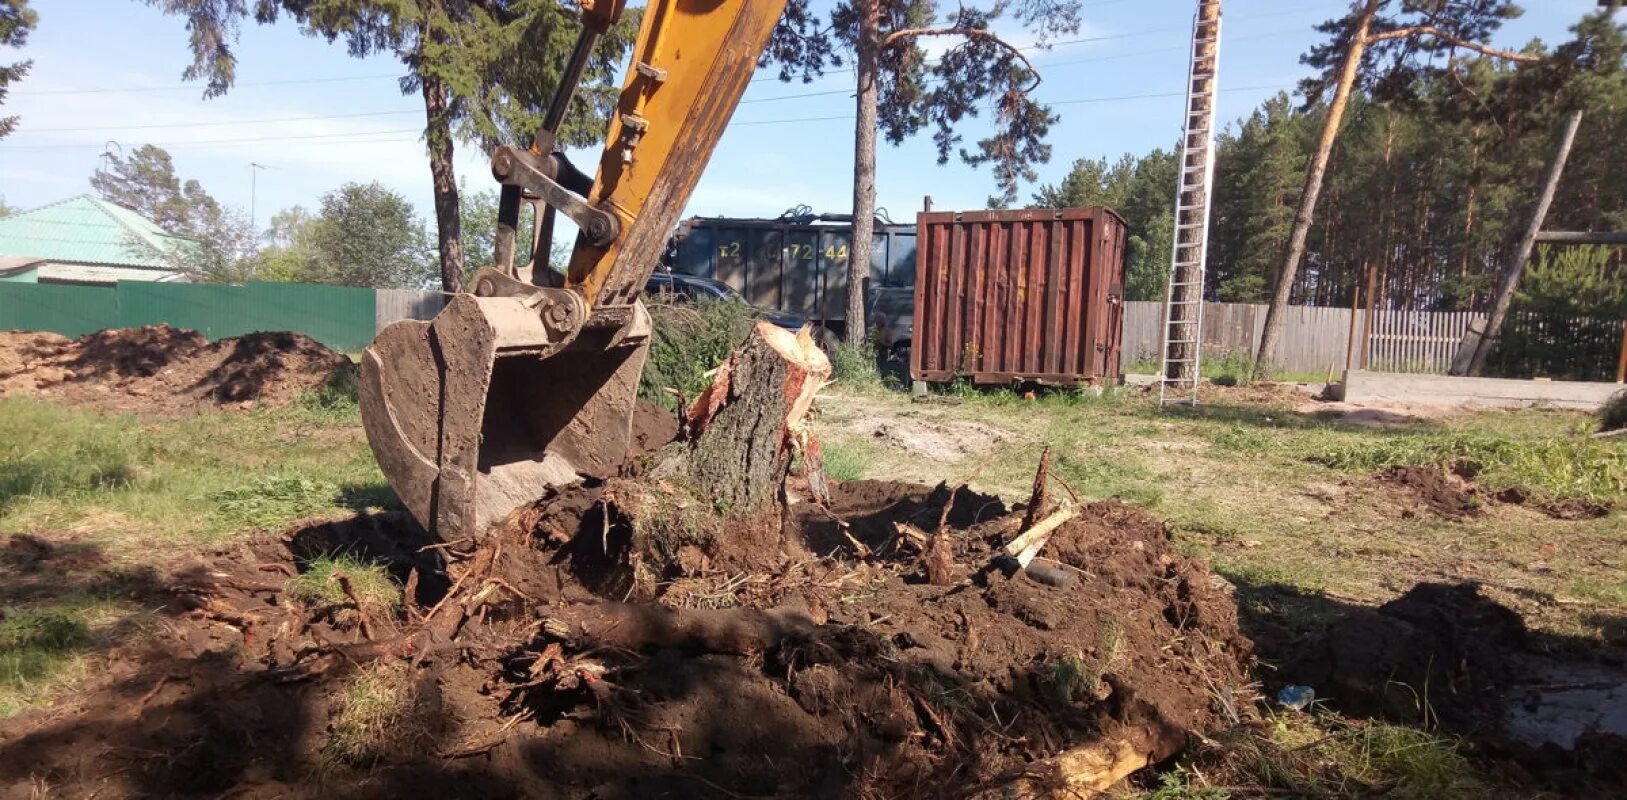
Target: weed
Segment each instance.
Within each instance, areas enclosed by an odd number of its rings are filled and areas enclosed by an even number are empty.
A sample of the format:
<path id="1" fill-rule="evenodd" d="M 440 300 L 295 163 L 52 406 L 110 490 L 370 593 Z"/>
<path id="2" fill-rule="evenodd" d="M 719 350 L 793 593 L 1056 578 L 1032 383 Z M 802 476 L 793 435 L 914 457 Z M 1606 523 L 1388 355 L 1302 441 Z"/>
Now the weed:
<path id="1" fill-rule="evenodd" d="M 384 567 L 377 563 L 362 561 L 350 555 L 320 556 L 308 562 L 303 573 L 288 580 L 284 589 L 290 597 L 307 605 L 324 604 L 336 605 L 348 603 L 348 599 L 335 576 L 340 573 L 346 576 L 365 610 L 370 613 L 393 613 L 402 605 L 401 591 Z"/>
<path id="2" fill-rule="evenodd" d="M 867 341 L 856 345 L 843 343 L 834 347 L 831 353 L 832 375 L 836 380 L 849 384 L 872 384 L 880 382 L 880 372 L 877 365 L 878 359 L 874 345 Z"/>
<path id="3" fill-rule="evenodd" d="M 655 304 L 650 307 L 653 327 L 648 359 L 640 379 L 640 394 L 647 399 L 672 408 L 676 400 L 665 390 L 672 387 L 691 400 L 710 383 L 709 372 L 722 364 L 736 347 L 747 339 L 754 323 L 753 309 L 741 303 L 718 301 L 702 301 L 697 303 Z"/>
<path id="4" fill-rule="evenodd" d="M 1216 385 L 1229 386 L 1245 385 L 1251 382 L 1255 371 L 1255 360 L 1247 350 L 1229 350 L 1216 359 L 1211 359 L 1204 362 L 1202 371 L 1208 374 Z"/>
<path id="5" fill-rule="evenodd" d="M 325 749 L 328 757 L 354 765 L 369 766 L 385 759 L 409 760 L 425 754 L 433 748 L 440 710 L 434 691 L 415 680 L 414 668 L 404 661 L 381 661 L 360 671 L 336 699 L 336 711 L 331 722 L 331 734 Z"/>
<path id="6" fill-rule="evenodd" d="M 864 464 L 860 454 L 851 448 L 836 444 L 823 446 L 821 453 L 825 475 L 831 479 L 841 481 L 857 480 L 864 476 Z"/>
<path id="7" fill-rule="evenodd" d="M 29 704 L 31 699 L 72 671 L 80 653 L 94 643 L 95 639 L 80 610 L 56 607 L 10 609 L 0 620 L 0 718 L 7 717 Z"/>
<path id="8" fill-rule="evenodd" d="M 299 407 L 315 420 L 332 424 L 352 424 L 358 420 L 359 410 L 358 380 L 360 371 L 354 364 L 348 363 L 334 370 L 322 386 L 315 390 L 305 392 L 299 399 Z"/>
<path id="9" fill-rule="evenodd" d="M 329 482 L 300 475 L 273 475 L 260 476 L 246 484 L 213 492 L 207 497 L 216 505 L 214 515 L 230 524 L 242 527 L 267 527 L 333 506 L 339 494 L 338 487 Z"/>

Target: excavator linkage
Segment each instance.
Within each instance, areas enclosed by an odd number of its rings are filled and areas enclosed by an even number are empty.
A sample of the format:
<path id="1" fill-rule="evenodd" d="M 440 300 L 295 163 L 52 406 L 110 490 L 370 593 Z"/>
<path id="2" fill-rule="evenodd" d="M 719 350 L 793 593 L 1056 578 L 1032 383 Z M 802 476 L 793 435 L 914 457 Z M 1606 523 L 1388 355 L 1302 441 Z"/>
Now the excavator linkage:
<path id="1" fill-rule="evenodd" d="M 477 534 L 553 486 L 616 473 L 627 454 L 638 382 L 647 353 L 651 320 L 638 297 L 748 81 L 786 0 L 655 0 L 647 7 L 594 181 L 584 194 L 579 175 L 554 149 L 553 136 L 593 42 L 620 15 L 622 0 L 584 2 L 584 33 L 536 143 L 529 149 L 501 147 L 493 155 L 493 174 L 503 186 L 494 266 L 476 273 L 470 293 L 457 294 L 432 321 L 400 321 L 383 329 L 363 354 L 359 390 L 364 428 L 379 465 L 407 509 L 428 530 L 445 538 Z M 554 210 L 576 221 L 579 231 L 567 273 L 561 276 L 545 267 Z M 520 200 L 539 204 L 533 263 L 517 270 L 511 262 Z"/>

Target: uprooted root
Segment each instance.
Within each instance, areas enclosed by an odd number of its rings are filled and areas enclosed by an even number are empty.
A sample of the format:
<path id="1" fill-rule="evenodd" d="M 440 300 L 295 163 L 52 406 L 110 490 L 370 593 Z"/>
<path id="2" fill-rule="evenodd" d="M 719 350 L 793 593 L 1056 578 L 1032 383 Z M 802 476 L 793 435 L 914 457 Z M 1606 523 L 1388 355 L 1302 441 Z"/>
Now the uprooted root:
<path id="1" fill-rule="evenodd" d="M 1223 584 L 1170 548 L 1165 528 L 1137 510 L 1116 504 L 1085 504 L 1052 534 L 1039 559 L 1073 579 L 1056 586 L 1002 565 L 1001 548 L 1019 532 L 1023 515 L 971 490 L 854 482 L 836 486 L 830 506 L 795 502 L 774 518 L 729 516 L 694 500 L 680 485 L 622 481 L 564 490 L 515 515 L 480 541 L 402 543 L 372 529 L 363 538 L 393 551 L 377 558 L 407 597 L 393 613 L 341 614 L 333 609 L 363 599 L 339 588 L 308 604 L 290 599 L 264 542 L 245 568 L 240 554 L 223 556 L 186 590 L 200 623 L 239 634 L 243 665 L 262 691 L 326 697 L 324 744 L 312 753 L 341 784 L 348 765 L 415 763 L 433 755 L 532 794 L 677 795 L 864 796 L 874 794 L 1029 796 L 1095 790 L 1182 749 L 1190 736 L 1229 723 L 1214 698 L 1238 696 L 1249 652 Z M 331 531 L 283 554 L 308 572 L 320 554 L 356 549 Z"/>

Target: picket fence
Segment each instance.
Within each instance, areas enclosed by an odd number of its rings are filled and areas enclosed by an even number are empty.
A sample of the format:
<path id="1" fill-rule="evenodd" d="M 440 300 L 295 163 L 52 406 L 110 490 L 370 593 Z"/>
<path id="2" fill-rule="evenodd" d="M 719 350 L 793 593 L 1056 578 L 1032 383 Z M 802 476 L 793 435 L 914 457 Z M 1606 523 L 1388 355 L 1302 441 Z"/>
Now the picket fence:
<path id="1" fill-rule="evenodd" d="M 1477 337 L 1486 317 L 1481 312 L 1381 310 L 1372 313 L 1372 336 L 1366 336 L 1367 312 L 1345 308 L 1289 306 L 1274 365 L 1279 371 L 1309 377 L 1337 376 L 1347 365 L 1379 371 L 1448 374 L 1457 360 L 1466 360 L 1471 327 Z M 1487 363 L 1486 375 L 1523 378 L 1546 377 L 1561 380 L 1614 380 L 1623 337 L 1623 320 L 1547 316 L 1528 312 L 1514 312 L 1507 318 L 1500 342 Z M 1247 360 L 1256 352 L 1268 307 L 1262 304 L 1207 303 L 1204 310 L 1203 343 L 1205 360 Z M 1156 371 L 1163 304 L 1152 301 L 1127 301 L 1122 342 L 1125 368 Z"/>

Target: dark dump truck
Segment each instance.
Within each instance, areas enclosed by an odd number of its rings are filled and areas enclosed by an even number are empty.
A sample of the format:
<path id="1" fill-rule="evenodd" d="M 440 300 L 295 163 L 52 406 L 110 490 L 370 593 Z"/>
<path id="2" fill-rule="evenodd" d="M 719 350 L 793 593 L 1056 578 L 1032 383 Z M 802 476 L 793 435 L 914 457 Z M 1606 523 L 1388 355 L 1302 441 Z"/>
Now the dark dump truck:
<path id="1" fill-rule="evenodd" d="M 662 263 L 672 273 L 712 279 L 736 288 L 752 306 L 801 315 L 818 328 L 827 342 L 845 332 L 852 217 L 848 214 L 815 214 L 803 206 L 771 219 L 693 217 L 680 223 Z M 878 214 L 871 256 L 871 293 L 884 289 L 914 289 L 916 264 L 915 225 L 896 224 Z"/>

